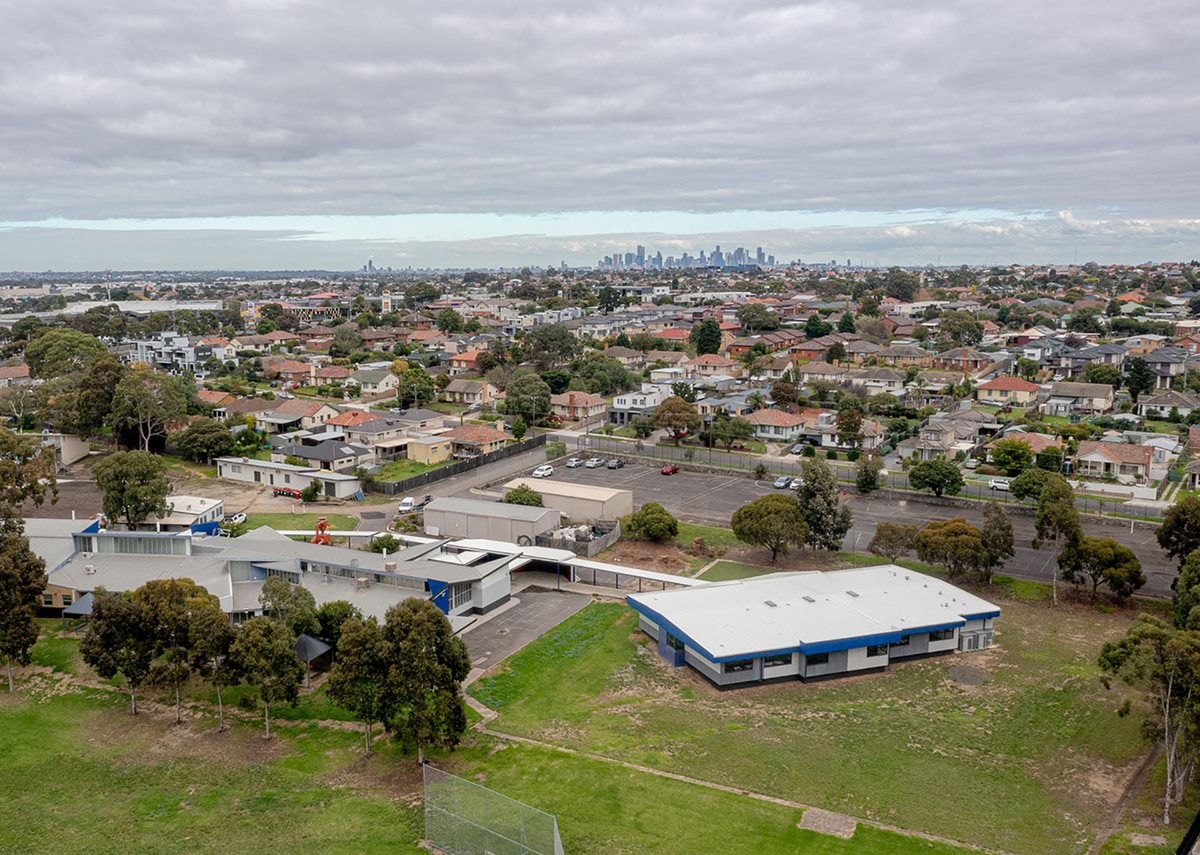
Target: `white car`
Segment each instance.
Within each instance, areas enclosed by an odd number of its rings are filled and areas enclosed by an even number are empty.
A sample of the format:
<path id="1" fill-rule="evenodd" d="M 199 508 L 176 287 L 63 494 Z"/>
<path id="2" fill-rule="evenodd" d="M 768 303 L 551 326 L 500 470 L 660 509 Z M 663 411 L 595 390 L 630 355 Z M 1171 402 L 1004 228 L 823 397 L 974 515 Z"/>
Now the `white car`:
<path id="1" fill-rule="evenodd" d="M 416 503 L 415 497 L 404 497 L 398 505 L 397 513 L 403 514 L 410 513 L 415 509 Z"/>
<path id="2" fill-rule="evenodd" d="M 602 458 L 594 457 L 587 460 L 585 464 L 585 468 L 600 468 L 604 466 L 605 462 Z"/>
<path id="3" fill-rule="evenodd" d="M 789 489 L 798 491 L 803 484 L 803 480 L 801 477 L 797 477 L 792 479 L 789 485 Z"/>
<path id="4" fill-rule="evenodd" d="M 243 512 L 238 512 L 225 518 L 224 522 L 231 526 L 245 523 L 247 519 L 247 515 Z"/>
<path id="5" fill-rule="evenodd" d="M 583 462 L 580 458 L 572 457 L 566 463 L 566 468 L 577 468 L 582 466 Z"/>
<path id="6" fill-rule="evenodd" d="M 532 477 L 539 478 L 544 478 L 553 475 L 554 470 L 553 467 L 547 464 L 544 464 L 534 469 L 532 473 Z"/>
<path id="7" fill-rule="evenodd" d="M 992 478 L 988 483 L 989 489 L 996 491 L 1002 491 L 1006 492 L 1010 490 L 1011 483 L 1009 479 L 1001 478 Z"/>

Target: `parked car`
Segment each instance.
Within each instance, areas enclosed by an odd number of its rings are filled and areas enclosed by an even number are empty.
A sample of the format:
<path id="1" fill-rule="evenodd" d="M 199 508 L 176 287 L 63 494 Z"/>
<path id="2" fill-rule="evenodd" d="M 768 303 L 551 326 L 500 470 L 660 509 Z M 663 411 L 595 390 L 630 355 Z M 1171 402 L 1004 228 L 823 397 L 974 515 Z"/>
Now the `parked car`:
<path id="1" fill-rule="evenodd" d="M 798 490 L 803 484 L 803 479 L 800 477 L 796 477 L 791 480 L 789 485 L 789 489 L 794 490 Z"/>
<path id="2" fill-rule="evenodd" d="M 792 480 L 791 476 L 781 475 L 772 483 L 775 489 L 785 489 L 789 487 Z"/>
<path id="3" fill-rule="evenodd" d="M 970 458 L 965 462 L 964 467 L 969 470 L 973 470 L 977 468 L 980 464 L 979 458 Z"/>
<path id="4" fill-rule="evenodd" d="M 662 475 L 670 475 L 675 474 L 679 471 L 679 467 L 674 464 L 668 464 L 660 470 Z"/>
<path id="5" fill-rule="evenodd" d="M 293 498 L 298 500 L 301 496 L 301 491 L 293 488 L 285 487 L 275 487 L 273 490 L 273 495 Z"/>
<path id="6" fill-rule="evenodd" d="M 239 525 L 245 523 L 247 519 L 247 515 L 243 512 L 239 512 L 224 518 L 223 522 L 230 526 Z"/>
<path id="7" fill-rule="evenodd" d="M 599 468 L 604 466 L 604 460 L 598 457 L 594 457 L 587 460 L 585 464 L 585 468 Z"/>
<path id="8" fill-rule="evenodd" d="M 399 504 L 397 511 L 398 514 L 412 513 L 425 507 L 432 499 L 432 495 L 425 495 L 418 499 L 414 497 L 404 497 Z"/>
<path id="9" fill-rule="evenodd" d="M 613 470 L 625 467 L 624 466 L 624 462 L 620 458 L 616 458 L 611 460 L 607 462 L 607 468 Z"/>
<path id="10" fill-rule="evenodd" d="M 805 447 L 805 443 L 797 443 L 792 446 L 789 450 L 790 453 L 794 455 L 799 455 L 803 453 Z"/>
<path id="11" fill-rule="evenodd" d="M 583 462 L 580 458 L 572 457 L 566 463 L 566 468 L 577 468 L 582 466 Z"/>
<path id="12" fill-rule="evenodd" d="M 988 483 L 989 488 L 995 491 L 1009 491 L 1011 484 L 1010 480 L 1005 478 L 992 478 Z"/>
<path id="13" fill-rule="evenodd" d="M 532 477 L 539 478 L 549 477 L 553 474 L 554 470 L 552 466 L 548 464 L 543 464 L 534 469 L 532 473 Z"/>

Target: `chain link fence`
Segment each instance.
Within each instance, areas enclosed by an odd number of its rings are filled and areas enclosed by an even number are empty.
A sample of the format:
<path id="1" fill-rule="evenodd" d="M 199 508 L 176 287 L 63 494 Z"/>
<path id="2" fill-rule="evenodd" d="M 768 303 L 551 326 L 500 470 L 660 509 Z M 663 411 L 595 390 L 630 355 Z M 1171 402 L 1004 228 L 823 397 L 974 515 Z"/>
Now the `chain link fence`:
<path id="1" fill-rule="evenodd" d="M 555 817 L 476 783 L 426 765 L 423 769 L 425 829 L 425 839 L 436 849 L 451 855 L 564 855 Z"/>

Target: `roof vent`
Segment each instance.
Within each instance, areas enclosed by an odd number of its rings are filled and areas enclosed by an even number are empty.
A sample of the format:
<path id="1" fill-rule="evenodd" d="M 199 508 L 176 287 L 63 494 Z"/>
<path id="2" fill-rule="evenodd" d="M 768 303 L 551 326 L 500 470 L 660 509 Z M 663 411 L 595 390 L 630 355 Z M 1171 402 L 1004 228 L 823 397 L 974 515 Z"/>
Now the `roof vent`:
<path id="1" fill-rule="evenodd" d="M 849 596 L 854 597 L 856 598 L 860 596 L 858 593 L 852 590 L 848 590 L 847 593 Z"/>
<path id="2" fill-rule="evenodd" d="M 766 600 L 765 603 L 768 607 L 772 607 L 773 608 L 778 607 L 776 603 L 770 600 Z"/>
<path id="3" fill-rule="evenodd" d="M 815 599 L 810 596 L 804 595 L 803 598 L 806 602 L 812 603 L 816 603 Z"/>
<path id="4" fill-rule="evenodd" d="M 85 574 L 90 575 L 95 574 L 96 570 L 95 566 L 91 564 L 87 564 L 89 565 L 85 565 L 84 570 Z"/>

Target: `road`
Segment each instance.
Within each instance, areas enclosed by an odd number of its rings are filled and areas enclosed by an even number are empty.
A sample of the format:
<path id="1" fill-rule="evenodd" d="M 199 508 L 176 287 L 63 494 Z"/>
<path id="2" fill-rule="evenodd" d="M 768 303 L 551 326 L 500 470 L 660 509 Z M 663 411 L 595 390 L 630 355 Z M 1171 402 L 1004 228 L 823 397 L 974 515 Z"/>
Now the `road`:
<path id="1" fill-rule="evenodd" d="M 658 466 L 630 464 L 619 470 L 556 467 L 554 480 L 624 488 L 633 490 L 635 507 L 650 501 L 658 502 L 679 519 L 689 522 L 728 527 L 734 510 L 750 500 L 776 491 L 770 481 L 756 481 L 746 477 L 683 471 L 671 476 L 662 476 Z M 886 521 L 922 525 L 931 520 L 960 517 L 977 526 L 982 524 L 981 508 L 949 508 L 911 500 L 864 497 L 849 489 L 845 497 L 854 514 L 854 526 L 845 539 L 844 549 L 864 552 L 879 522 Z M 1167 558 L 1157 544 L 1154 529 L 1102 524 L 1085 520 L 1086 535 L 1112 538 L 1130 547 L 1140 560 L 1148 581 L 1143 593 L 1170 597 L 1170 585 L 1175 575 L 1175 563 Z M 1035 550 L 1030 546 L 1033 536 L 1033 517 L 1012 514 L 1016 555 L 1005 566 L 1004 573 L 1050 582 L 1055 565 L 1052 549 Z"/>

